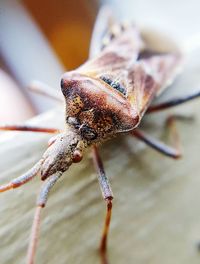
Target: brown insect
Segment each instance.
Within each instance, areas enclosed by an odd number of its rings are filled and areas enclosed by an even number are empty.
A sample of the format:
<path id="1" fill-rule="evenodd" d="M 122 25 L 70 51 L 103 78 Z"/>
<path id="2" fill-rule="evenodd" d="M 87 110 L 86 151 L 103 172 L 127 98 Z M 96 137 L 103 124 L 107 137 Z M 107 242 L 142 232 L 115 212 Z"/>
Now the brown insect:
<path id="1" fill-rule="evenodd" d="M 35 252 L 38 238 L 41 210 L 46 204 L 49 192 L 53 186 L 66 170 L 74 163 L 81 162 L 85 148 L 91 147 L 92 149 L 94 163 L 98 173 L 98 178 L 103 196 L 107 205 L 107 211 L 100 246 L 101 259 L 103 264 L 108 263 L 106 255 L 107 240 L 111 216 L 113 194 L 100 157 L 98 151 L 98 144 L 107 140 L 121 133 L 132 135 L 163 154 L 175 159 L 180 157 L 179 143 L 174 125 L 175 117 L 170 117 L 168 124 L 172 130 L 175 146 L 171 147 L 152 138 L 141 131 L 138 127 L 144 114 L 158 111 L 178 105 L 200 96 L 200 91 L 185 97 L 175 99 L 158 105 L 151 105 L 153 99 L 173 81 L 182 63 L 181 51 L 177 50 L 166 52 L 159 52 L 151 48 L 134 25 L 126 25 L 117 23 L 109 18 L 108 29 L 101 43 L 101 47 L 98 52 L 97 45 L 99 38 L 99 29 L 106 15 L 105 9 L 100 12 L 97 20 L 92 40 L 89 60 L 76 70 L 63 74 L 61 82 L 61 88 L 66 104 L 66 126 L 64 131 L 47 128 L 24 126 L 1 126 L 0 130 L 15 130 L 54 133 L 58 134 L 49 141 L 49 146 L 39 162 L 23 175 L 0 187 L 0 192 L 19 187 L 33 179 L 39 172 L 44 183 L 39 194 L 29 247 L 27 263 L 30 264 L 34 263 Z M 38 86 L 33 88 L 39 92 L 59 100 L 63 99 L 52 90 L 47 91 Z"/>

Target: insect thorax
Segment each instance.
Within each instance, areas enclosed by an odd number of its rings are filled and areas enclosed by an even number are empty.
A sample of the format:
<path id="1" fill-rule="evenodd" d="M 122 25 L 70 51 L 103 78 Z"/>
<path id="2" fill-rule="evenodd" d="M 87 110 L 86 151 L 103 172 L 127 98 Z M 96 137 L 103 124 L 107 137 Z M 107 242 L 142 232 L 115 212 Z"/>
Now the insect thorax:
<path id="1" fill-rule="evenodd" d="M 74 72 L 65 73 L 62 79 L 61 84 L 62 91 L 66 102 L 66 122 L 75 129 L 81 136 L 81 137 L 90 142 L 98 142 L 113 136 L 118 133 L 133 129 L 138 122 L 138 116 L 131 107 L 129 103 L 121 92 L 111 86 L 100 78 L 93 78 L 78 73 L 74 71 Z"/>

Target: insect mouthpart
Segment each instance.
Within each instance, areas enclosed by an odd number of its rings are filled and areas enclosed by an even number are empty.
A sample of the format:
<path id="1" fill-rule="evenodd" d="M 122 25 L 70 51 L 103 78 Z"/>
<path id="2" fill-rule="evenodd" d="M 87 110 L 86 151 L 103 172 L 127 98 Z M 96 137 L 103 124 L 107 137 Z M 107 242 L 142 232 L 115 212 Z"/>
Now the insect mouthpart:
<path id="1" fill-rule="evenodd" d="M 86 147 L 84 142 L 82 140 L 79 135 L 78 135 L 73 131 L 69 129 L 65 132 L 57 136 L 44 154 L 43 157 L 43 162 L 41 170 L 41 179 L 44 180 L 49 177 L 55 173 L 60 172 L 62 173 L 66 171 L 72 163 L 76 163 L 81 161 L 82 159 L 82 153 L 84 148 Z"/>

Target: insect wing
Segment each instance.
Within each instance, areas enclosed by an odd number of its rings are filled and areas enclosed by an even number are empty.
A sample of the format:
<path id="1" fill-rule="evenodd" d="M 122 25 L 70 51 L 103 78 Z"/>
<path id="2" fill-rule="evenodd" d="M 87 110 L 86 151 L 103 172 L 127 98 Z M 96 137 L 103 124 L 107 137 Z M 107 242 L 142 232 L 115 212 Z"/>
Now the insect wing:
<path id="1" fill-rule="evenodd" d="M 91 59 L 77 69 L 77 71 L 89 77 L 100 79 L 120 92 L 124 95 L 141 118 L 154 98 L 162 92 L 174 79 L 180 67 L 182 60 L 182 58 L 179 51 L 173 52 L 168 52 L 160 53 L 156 51 L 152 51 L 148 46 L 148 43 L 145 44 L 137 28 L 130 24 L 125 26 L 121 24 L 117 24 L 113 23 L 108 32 L 109 39 L 105 44 L 103 40 L 102 50 L 97 57 Z M 94 40 L 91 49 L 91 53 L 93 53 L 95 42 Z M 95 33 L 94 31 L 93 38 L 95 41 Z M 95 31 L 98 29 L 96 25 Z"/>
<path id="2" fill-rule="evenodd" d="M 110 41 L 103 49 L 101 53 L 96 57 L 88 61 L 83 65 L 77 69 L 79 72 L 89 76 L 98 78 L 102 76 L 109 76 L 112 80 L 117 79 L 119 74 L 127 68 L 127 65 L 129 65 L 136 61 L 140 52 L 143 48 L 143 43 L 137 30 L 134 26 L 131 25 L 124 29 L 119 25 L 114 25 L 113 32 L 109 34 L 115 35 Z"/>
<path id="3" fill-rule="evenodd" d="M 155 96 L 156 96 L 172 82 L 176 75 L 181 61 L 181 57 L 179 53 L 175 54 L 163 54 L 157 55 L 155 54 L 147 58 L 142 58 L 144 59 L 139 60 L 128 69 L 128 78 L 127 84 L 128 88 L 128 95 L 127 99 L 131 102 L 131 105 L 136 105 L 138 110 L 139 115 L 141 116 L 143 115 Z"/>

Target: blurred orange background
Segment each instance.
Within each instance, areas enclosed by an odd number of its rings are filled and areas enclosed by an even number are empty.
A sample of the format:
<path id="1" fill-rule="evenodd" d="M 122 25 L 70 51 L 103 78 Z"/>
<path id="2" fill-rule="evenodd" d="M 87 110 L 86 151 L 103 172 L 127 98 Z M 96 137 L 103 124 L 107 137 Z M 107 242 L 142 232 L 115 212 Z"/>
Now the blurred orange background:
<path id="1" fill-rule="evenodd" d="M 44 82 L 56 89 L 59 89 L 60 75 L 67 69 L 69 70 L 75 68 L 84 62 L 87 58 L 90 39 L 91 34 L 98 7 L 98 1 L 47 1 L 49 0 L 39 1 L 28 0 L 20 1 L 8 1 L 1 5 L 2 14 L 1 25 L 2 23 L 0 36 L 1 40 L 0 47 L 0 123 L 16 123 L 21 122 L 54 106 L 56 104 L 48 99 L 38 95 L 33 94 L 27 90 L 28 84 L 34 79 L 38 79 Z M 19 33 L 12 36 L 12 33 L 9 34 L 12 30 Z"/>

